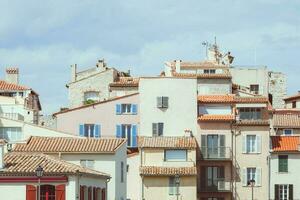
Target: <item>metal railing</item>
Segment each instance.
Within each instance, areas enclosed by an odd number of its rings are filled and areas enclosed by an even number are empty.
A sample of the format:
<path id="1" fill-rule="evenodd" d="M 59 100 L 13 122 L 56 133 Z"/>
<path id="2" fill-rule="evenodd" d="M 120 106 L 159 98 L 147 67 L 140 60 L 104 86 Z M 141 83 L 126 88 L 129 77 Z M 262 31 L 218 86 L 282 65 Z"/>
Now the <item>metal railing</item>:
<path id="1" fill-rule="evenodd" d="M 6 118 L 14 120 L 19 120 L 24 121 L 24 116 L 23 116 L 18 113 L 0 113 L 0 116 Z"/>
<path id="2" fill-rule="evenodd" d="M 230 181 L 223 179 L 211 180 L 213 179 L 207 179 L 207 184 L 200 187 L 200 191 L 205 192 L 232 192 L 231 181 Z"/>
<path id="3" fill-rule="evenodd" d="M 232 159 L 232 155 L 231 148 L 229 147 L 200 147 L 200 151 L 201 159 L 208 160 L 230 160 Z"/>

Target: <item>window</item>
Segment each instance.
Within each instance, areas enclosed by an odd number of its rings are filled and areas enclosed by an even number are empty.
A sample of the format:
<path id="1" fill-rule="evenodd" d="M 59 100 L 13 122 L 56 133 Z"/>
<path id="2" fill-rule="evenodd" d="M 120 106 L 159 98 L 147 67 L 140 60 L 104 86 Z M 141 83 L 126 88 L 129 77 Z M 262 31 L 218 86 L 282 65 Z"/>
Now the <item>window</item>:
<path id="1" fill-rule="evenodd" d="M 250 185 L 250 180 L 256 180 L 256 168 L 247 168 L 247 185 Z"/>
<path id="2" fill-rule="evenodd" d="M 116 104 L 116 113 L 117 115 L 124 114 L 137 114 L 137 104 Z"/>
<path id="3" fill-rule="evenodd" d="M 239 111 L 240 114 L 239 115 L 240 119 L 252 119 L 256 120 L 258 119 L 262 119 L 262 115 L 261 110 L 260 108 L 240 108 Z"/>
<path id="4" fill-rule="evenodd" d="M 286 136 L 290 135 L 293 135 L 293 129 L 284 129 L 283 131 L 284 135 L 288 135 Z"/>
<path id="5" fill-rule="evenodd" d="M 40 194 L 40 199 L 43 200 L 53 200 L 57 199 L 55 197 L 55 186 L 51 185 L 41 185 Z"/>
<path id="6" fill-rule="evenodd" d="M 162 136 L 163 134 L 164 123 L 152 123 L 152 134 L 154 137 L 157 136 Z"/>
<path id="7" fill-rule="evenodd" d="M 117 130 L 116 136 L 119 138 L 127 138 L 127 146 L 132 147 L 136 147 L 137 145 L 137 127 L 136 125 L 128 124 L 121 124 L 116 126 L 116 132 Z"/>
<path id="8" fill-rule="evenodd" d="M 187 150 L 165 150 L 165 156 L 164 154 L 165 161 L 187 161 Z"/>
<path id="9" fill-rule="evenodd" d="M 176 178 L 174 177 L 169 177 L 169 195 L 179 195 L 180 193 L 179 191 L 180 181 L 179 179 L 179 183 L 176 184 Z"/>
<path id="10" fill-rule="evenodd" d="M 275 199 L 278 200 L 288 200 L 293 199 L 293 186 L 292 184 L 286 185 L 288 184 L 283 184 L 281 185 L 275 184 Z"/>
<path id="11" fill-rule="evenodd" d="M 250 91 L 255 94 L 259 94 L 259 85 L 257 84 L 253 84 L 251 85 L 250 86 Z"/>
<path id="12" fill-rule="evenodd" d="M 216 72 L 216 70 L 214 69 L 204 69 L 204 74 L 215 74 Z"/>
<path id="13" fill-rule="evenodd" d="M 124 181 L 124 164 L 125 163 L 121 162 L 121 183 L 125 182 Z"/>
<path id="14" fill-rule="evenodd" d="M 278 155 L 278 172 L 288 172 L 288 155 Z"/>
<path id="15" fill-rule="evenodd" d="M 98 124 L 82 124 L 81 126 L 80 124 L 79 131 L 79 135 L 85 137 L 89 137 L 94 138 L 92 137 L 99 138 L 100 136 L 101 130 L 101 126 Z"/>
<path id="16" fill-rule="evenodd" d="M 247 153 L 253 153 L 257 152 L 257 148 L 256 135 L 248 135 L 246 136 L 247 138 Z"/>
<path id="17" fill-rule="evenodd" d="M 296 108 L 297 106 L 297 105 L 296 101 L 293 101 L 292 104 L 292 108 Z"/>
<path id="18" fill-rule="evenodd" d="M 161 96 L 163 97 L 157 97 L 157 108 L 168 108 L 168 102 L 169 98 L 167 97 Z"/>
<path id="19" fill-rule="evenodd" d="M 95 161 L 93 160 L 80 160 L 80 165 L 84 167 L 91 168 L 89 169 L 94 169 L 94 165 Z"/>
<path id="20" fill-rule="evenodd" d="M 261 172 L 262 172 L 261 168 L 257 167 L 256 168 L 252 167 L 248 168 L 243 168 L 243 185 L 246 186 L 250 186 L 250 180 L 255 180 L 255 186 L 261 186 Z"/>
<path id="21" fill-rule="evenodd" d="M 21 127 L 0 127 L 0 139 L 4 139 L 8 141 L 9 142 L 15 142 L 23 140 L 23 133 Z"/>
<path id="22" fill-rule="evenodd" d="M 131 104 L 121 104 L 121 113 L 123 114 L 127 113 L 131 113 L 132 108 L 131 110 Z"/>

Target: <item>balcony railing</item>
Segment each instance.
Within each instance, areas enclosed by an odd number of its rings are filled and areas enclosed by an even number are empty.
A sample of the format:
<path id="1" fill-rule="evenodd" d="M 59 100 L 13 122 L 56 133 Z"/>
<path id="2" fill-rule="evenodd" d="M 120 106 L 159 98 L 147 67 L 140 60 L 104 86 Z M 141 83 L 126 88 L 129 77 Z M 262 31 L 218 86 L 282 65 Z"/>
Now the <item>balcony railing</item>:
<path id="1" fill-rule="evenodd" d="M 206 160 L 232 160 L 232 152 L 230 147 L 200 147 L 200 151 L 201 159 Z"/>
<path id="2" fill-rule="evenodd" d="M 14 120 L 19 120 L 24 121 L 24 116 L 23 116 L 18 113 L 0 113 L 0 116 L 6 118 Z"/>
<path id="3" fill-rule="evenodd" d="M 209 179 L 205 181 L 207 181 L 207 184 L 200 187 L 200 190 L 203 192 L 230 192 L 232 191 L 231 182 L 223 179 L 213 180 L 214 179 Z"/>

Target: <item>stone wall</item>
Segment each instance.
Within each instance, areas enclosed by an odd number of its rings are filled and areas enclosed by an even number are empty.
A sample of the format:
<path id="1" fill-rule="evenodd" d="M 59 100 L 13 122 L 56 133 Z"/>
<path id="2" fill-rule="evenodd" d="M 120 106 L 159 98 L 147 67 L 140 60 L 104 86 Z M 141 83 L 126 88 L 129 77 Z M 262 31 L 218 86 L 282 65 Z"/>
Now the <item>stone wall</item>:
<path id="1" fill-rule="evenodd" d="M 285 98 L 287 93 L 286 76 L 286 75 L 280 72 L 276 72 L 270 71 L 269 74 L 269 92 L 272 96 L 273 102 L 273 108 L 284 108 L 284 103 L 283 98 Z"/>

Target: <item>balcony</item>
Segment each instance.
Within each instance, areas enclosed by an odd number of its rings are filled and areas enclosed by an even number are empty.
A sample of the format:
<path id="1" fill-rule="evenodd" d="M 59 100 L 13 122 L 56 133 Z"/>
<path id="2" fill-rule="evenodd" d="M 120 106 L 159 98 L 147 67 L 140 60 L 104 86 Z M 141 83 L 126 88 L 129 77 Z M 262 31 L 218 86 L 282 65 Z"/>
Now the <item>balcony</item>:
<path id="1" fill-rule="evenodd" d="M 17 120 L 24 121 L 24 116 L 23 116 L 18 113 L 0 113 L 0 117 L 9 118 L 7 119 Z"/>
<path id="2" fill-rule="evenodd" d="M 232 152 L 230 147 L 200 147 L 200 151 L 201 159 L 204 160 L 232 160 Z"/>
<path id="3" fill-rule="evenodd" d="M 232 190 L 231 181 L 223 179 L 218 179 L 216 180 L 210 179 L 205 180 L 207 181 L 206 184 L 201 186 L 200 189 L 201 192 L 232 192 Z"/>

